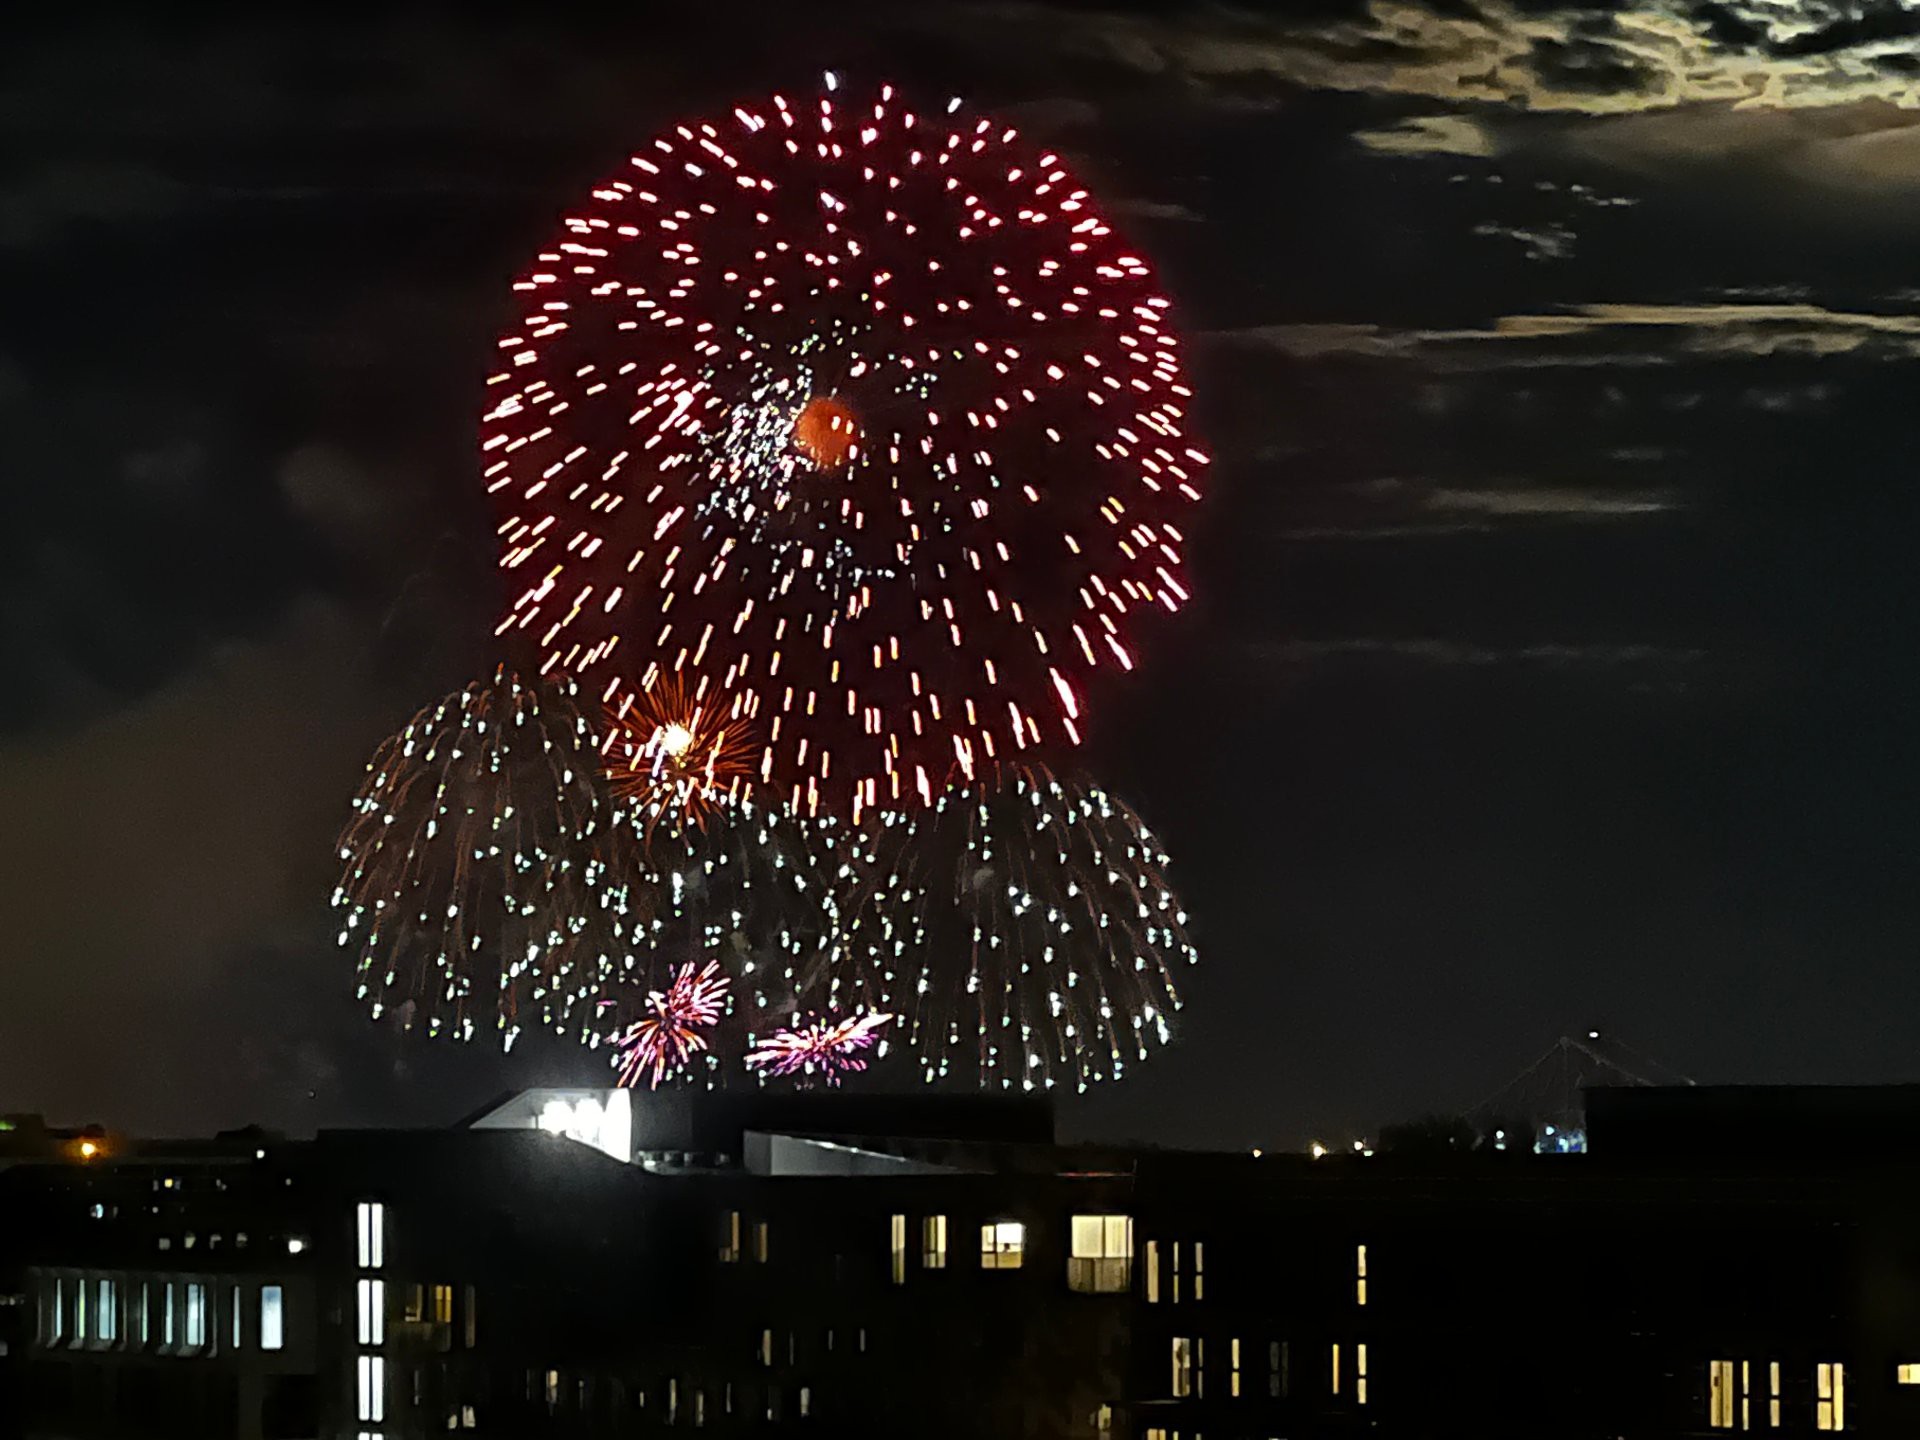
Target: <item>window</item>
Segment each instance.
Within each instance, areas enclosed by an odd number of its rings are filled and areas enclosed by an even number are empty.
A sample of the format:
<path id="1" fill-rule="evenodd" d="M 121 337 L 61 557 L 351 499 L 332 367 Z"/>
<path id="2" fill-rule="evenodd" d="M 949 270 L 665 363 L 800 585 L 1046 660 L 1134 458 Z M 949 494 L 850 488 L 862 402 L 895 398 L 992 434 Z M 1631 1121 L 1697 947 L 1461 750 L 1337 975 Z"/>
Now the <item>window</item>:
<path id="1" fill-rule="evenodd" d="M 77 1343 L 83 1343 L 89 1338 L 89 1326 L 88 1319 L 89 1303 L 88 1286 L 84 1277 L 77 1277 L 74 1284 L 73 1329 L 73 1340 Z"/>
<path id="2" fill-rule="evenodd" d="M 1241 1393 L 1241 1340 L 1236 1337 L 1230 1340 L 1230 1369 L 1229 1392 L 1232 1397 L 1239 1397 Z"/>
<path id="3" fill-rule="evenodd" d="M 1751 1365 L 1743 1359 L 1740 1363 L 1740 1373 L 1739 1428 L 1744 1431 L 1750 1428 Z"/>
<path id="4" fill-rule="evenodd" d="M 1355 1346 L 1355 1398 L 1358 1405 L 1368 1404 L 1368 1345 L 1362 1341 Z"/>
<path id="5" fill-rule="evenodd" d="M 943 1215 L 932 1215 L 924 1217 L 922 1224 L 922 1268 L 933 1269 L 945 1268 L 947 1255 L 947 1217 Z"/>
<path id="6" fill-rule="evenodd" d="M 405 1287 L 403 1291 L 403 1321 L 413 1323 L 419 1323 L 425 1318 L 425 1296 L 423 1287 L 417 1283 Z"/>
<path id="7" fill-rule="evenodd" d="M 163 1286 L 163 1316 L 162 1343 L 164 1347 L 173 1347 L 177 1342 L 175 1284 L 167 1281 Z"/>
<path id="8" fill-rule="evenodd" d="M 97 1281 L 96 1296 L 96 1334 L 99 1341 L 109 1345 L 119 1340 L 118 1296 L 116 1282 L 106 1279 Z"/>
<path id="9" fill-rule="evenodd" d="M 190 1349 L 204 1348 L 207 1343 L 207 1287 L 201 1283 L 188 1282 L 185 1287 L 185 1328 L 184 1345 Z"/>
<path id="10" fill-rule="evenodd" d="M 1897 1383 L 1901 1385 L 1920 1385 L 1920 1364 L 1910 1363 L 1904 1363 L 1897 1366 L 1896 1375 Z"/>
<path id="11" fill-rule="evenodd" d="M 729 1211 L 725 1219 L 719 1257 L 722 1263 L 737 1263 L 742 1257 L 741 1240 L 741 1217 L 739 1211 Z"/>
<path id="12" fill-rule="evenodd" d="M 1130 1289 L 1133 1246 L 1133 1223 L 1131 1217 L 1123 1215 L 1073 1215 L 1071 1222 L 1071 1254 L 1068 1264 L 1068 1283 L 1071 1290 L 1082 1293 L 1125 1293 Z"/>
<path id="13" fill-rule="evenodd" d="M 983 1269 L 1019 1269 L 1023 1262 L 1025 1234 L 1024 1223 L 1016 1221 L 1000 1221 L 983 1224 L 981 1234 L 981 1264 Z"/>
<path id="14" fill-rule="evenodd" d="M 1193 1379 L 1195 1341 L 1188 1337 L 1173 1337 L 1171 1344 L 1171 1391 L 1173 1398 L 1188 1398 L 1194 1394 Z"/>
<path id="15" fill-rule="evenodd" d="M 65 1282 L 60 1276 L 53 1276 L 51 1284 L 51 1318 L 48 1333 L 49 1344 L 59 1344 L 65 1337 L 66 1322 L 65 1313 Z"/>
<path id="16" fill-rule="evenodd" d="M 797 1407 L 799 1415 L 804 1418 L 810 1415 L 811 1409 L 811 1396 L 810 1387 L 802 1385 L 799 1389 L 797 1397 Z"/>
<path id="17" fill-rule="evenodd" d="M 1781 1408 L 1780 1365 L 1778 1361 L 1769 1363 L 1769 1426 L 1777 1429 L 1781 1422 Z"/>
<path id="18" fill-rule="evenodd" d="M 377 1269 L 384 1267 L 384 1234 L 385 1230 L 384 1205 L 378 1202 L 361 1202 L 356 1207 L 357 1255 L 359 1268 Z"/>
<path id="19" fill-rule="evenodd" d="M 1734 1424 L 1734 1366 L 1732 1361 L 1716 1360 L 1708 1364 L 1708 1417 L 1710 1427 L 1718 1429 L 1732 1428 Z"/>
<path id="20" fill-rule="evenodd" d="M 284 1347 L 284 1316 L 283 1287 L 276 1285 L 263 1285 L 260 1290 L 259 1345 L 263 1351 L 278 1351 Z"/>
<path id="21" fill-rule="evenodd" d="M 1823 1431 L 1839 1431 L 1845 1429 L 1845 1392 L 1844 1365 L 1840 1363 L 1822 1363 L 1816 1366 L 1816 1429 Z"/>
<path id="22" fill-rule="evenodd" d="M 1204 1299 L 1204 1244 L 1196 1241 L 1193 1246 L 1193 1281 L 1192 1290 L 1193 1298 L 1196 1302 Z"/>
<path id="23" fill-rule="evenodd" d="M 231 1318 L 230 1325 L 231 1347 L 238 1352 L 243 1346 L 243 1318 L 241 1296 L 241 1289 L 238 1285 L 229 1287 L 229 1306 Z"/>
<path id="24" fill-rule="evenodd" d="M 769 1328 L 762 1331 L 759 1353 L 762 1365 L 769 1368 L 773 1365 L 773 1331 Z"/>
<path id="25" fill-rule="evenodd" d="M 1286 1342 L 1274 1341 L 1269 1344 L 1269 1397 L 1282 1398 L 1290 1393 L 1289 1363 L 1290 1359 L 1289 1348 Z"/>
<path id="26" fill-rule="evenodd" d="M 463 1314 L 465 1347 L 470 1349 L 475 1347 L 477 1342 L 477 1302 L 476 1287 L 468 1283 L 464 1288 L 464 1310 Z"/>
<path id="27" fill-rule="evenodd" d="M 364 1421 L 384 1421 L 386 1381 L 384 1357 L 364 1354 L 357 1357 L 357 1419 Z"/>
<path id="28" fill-rule="evenodd" d="M 1160 1268 L 1159 1245 L 1157 1240 L 1148 1240 L 1145 1249 L 1145 1277 L 1146 1297 L 1147 1303 L 1160 1303 Z"/>
<path id="29" fill-rule="evenodd" d="M 435 1284 L 432 1289 L 432 1321 L 438 1325 L 451 1325 L 453 1318 L 453 1287 L 449 1284 Z"/>
<path id="30" fill-rule="evenodd" d="M 1363 1307 L 1367 1304 L 1367 1246 L 1362 1244 L 1356 1247 L 1356 1305 Z"/>
<path id="31" fill-rule="evenodd" d="M 1341 1345 L 1336 1342 L 1331 1345 L 1331 1393 L 1337 1396 L 1341 1393 Z"/>
<path id="32" fill-rule="evenodd" d="M 907 1263 L 906 1239 L 907 1233 L 907 1217 L 903 1214 L 893 1214 L 890 1221 L 891 1280 L 896 1285 L 905 1284 Z"/>
<path id="33" fill-rule="evenodd" d="M 380 1346 L 385 1344 L 385 1282 L 377 1278 L 361 1278 L 357 1284 L 358 1343 L 364 1346 Z"/>
<path id="34" fill-rule="evenodd" d="M 137 1319 L 138 1331 L 138 1345 L 144 1349 L 150 1342 L 151 1322 L 151 1302 L 149 1285 L 143 1282 L 140 1288 Z"/>
<path id="35" fill-rule="evenodd" d="M 769 1257 L 769 1221 L 759 1221 L 753 1226 L 754 1252 L 754 1259 L 761 1263 L 767 1262 Z"/>

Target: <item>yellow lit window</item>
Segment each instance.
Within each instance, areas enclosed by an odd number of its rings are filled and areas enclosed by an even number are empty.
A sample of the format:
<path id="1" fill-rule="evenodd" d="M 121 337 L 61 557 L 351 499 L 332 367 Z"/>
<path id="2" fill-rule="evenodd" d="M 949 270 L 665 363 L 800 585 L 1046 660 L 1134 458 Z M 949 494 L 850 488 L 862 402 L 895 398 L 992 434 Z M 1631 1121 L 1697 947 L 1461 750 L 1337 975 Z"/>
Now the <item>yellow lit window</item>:
<path id="1" fill-rule="evenodd" d="M 1230 1375 L 1229 1388 L 1231 1396 L 1238 1397 L 1241 1393 L 1241 1340 L 1236 1337 L 1230 1340 Z"/>
<path id="2" fill-rule="evenodd" d="M 453 1316 L 453 1287 L 449 1284 L 435 1284 L 432 1289 L 432 1319 L 436 1324 L 451 1325 Z"/>
<path id="3" fill-rule="evenodd" d="M 1000 1221 L 983 1224 L 981 1232 L 981 1264 L 984 1269 L 1019 1269 L 1023 1263 L 1025 1230 L 1024 1224 L 1016 1221 Z"/>
<path id="4" fill-rule="evenodd" d="M 1781 1398 L 1780 1365 L 1778 1361 L 1769 1363 L 1769 1427 L 1778 1428 L 1781 1423 Z"/>
<path id="5" fill-rule="evenodd" d="M 1120 1215 L 1074 1215 L 1071 1220 L 1071 1252 L 1068 1264 L 1069 1289 L 1081 1293 L 1125 1293 L 1130 1289 L 1133 1246 L 1133 1225 L 1131 1217 Z"/>
<path id="6" fill-rule="evenodd" d="M 1204 1298 L 1204 1243 L 1195 1241 L 1193 1248 L 1193 1299 L 1198 1302 Z"/>
<path id="7" fill-rule="evenodd" d="M 742 1253 L 741 1243 L 742 1233 L 741 1214 L 737 1211 L 730 1211 L 725 1218 L 721 1244 L 719 1250 L 719 1259 L 724 1263 L 736 1263 L 741 1259 Z"/>
<path id="8" fill-rule="evenodd" d="M 1171 1303 L 1180 1304 L 1182 1297 L 1182 1242 L 1174 1241 L 1171 1246 Z"/>
<path id="9" fill-rule="evenodd" d="M 1910 1363 L 1898 1364 L 1896 1373 L 1897 1383 L 1901 1385 L 1920 1385 L 1920 1364 Z"/>
<path id="10" fill-rule="evenodd" d="M 922 1262 L 924 1268 L 932 1269 L 945 1268 L 947 1256 L 947 1217 L 943 1215 L 931 1215 L 924 1218 L 922 1224 Z"/>
<path id="11" fill-rule="evenodd" d="M 753 1231 L 754 1249 L 754 1260 L 763 1263 L 769 1259 L 769 1223 L 765 1221 L 755 1223 Z"/>
<path id="12" fill-rule="evenodd" d="M 1367 1246 L 1362 1244 L 1356 1247 L 1356 1303 L 1360 1306 L 1367 1305 Z"/>
<path id="13" fill-rule="evenodd" d="M 1341 1345 L 1336 1342 L 1331 1345 L 1331 1393 L 1338 1396 L 1341 1392 Z"/>
<path id="14" fill-rule="evenodd" d="M 1355 1396 L 1357 1404 L 1364 1405 L 1368 1403 L 1368 1345 L 1363 1342 L 1355 1346 Z"/>
<path id="15" fill-rule="evenodd" d="M 1193 1362 L 1194 1340 L 1188 1337 L 1173 1337 L 1171 1344 L 1171 1358 L 1172 1368 L 1171 1391 L 1173 1398 L 1189 1398 L 1193 1392 Z"/>
<path id="16" fill-rule="evenodd" d="M 1159 1246 L 1157 1240 L 1148 1240 L 1145 1249 L 1145 1272 L 1146 1299 L 1148 1303 L 1160 1303 L 1160 1279 Z"/>
<path id="17" fill-rule="evenodd" d="M 1845 1429 L 1845 1390 L 1844 1365 L 1840 1363 L 1822 1363 L 1816 1366 L 1816 1428 L 1822 1431 L 1839 1431 Z"/>
<path id="18" fill-rule="evenodd" d="M 1751 1398 L 1751 1363 L 1743 1359 L 1740 1363 L 1740 1373 L 1739 1428 L 1744 1431 L 1750 1428 L 1751 1422 L 1750 1404 Z"/>
<path id="19" fill-rule="evenodd" d="M 907 1235 L 907 1217 L 903 1214 L 893 1214 L 890 1220 L 890 1255 L 892 1284 L 901 1285 L 906 1282 L 907 1257 L 906 1243 Z"/>
<path id="20" fill-rule="evenodd" d="M 1734 1365 L 1732 1361 L 1715 1360 L 1708 1363 L 1708 1398 L 1709 1424 L 1713 1429 L 1732 1428 L 1734 1424 Z"/>

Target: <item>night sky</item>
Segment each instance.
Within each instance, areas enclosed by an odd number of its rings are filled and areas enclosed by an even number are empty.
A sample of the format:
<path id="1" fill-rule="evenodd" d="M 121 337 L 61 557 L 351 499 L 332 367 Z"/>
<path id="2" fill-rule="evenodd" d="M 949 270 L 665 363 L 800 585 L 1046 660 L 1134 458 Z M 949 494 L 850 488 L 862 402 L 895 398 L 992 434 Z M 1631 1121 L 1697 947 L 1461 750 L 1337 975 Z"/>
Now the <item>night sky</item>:
<path id="1" fill-rule="evenodd" d="M 402 1039 L 362 1017 L 328 911 L 333 840 L 367 753 L 420 704 L 488 669 L 500 591 L 474 439 L 483 372 L 514 274 L 576 196 L 664 122 L 840 68 L 994 106 L 1068 154 L 1157 261 L 1188 338 L 1217 469 L 1197 533 L 1196 605 L 1160 630 L 1088 759 L 1168 843 L 1202 954 L 1174 1047 L 1064 1115 L 1068 1133 L 1207 1145 L 1300 1144 L 1482 1099 L 1561 1034 L 1596 1025 L 1701 1082 L 1920 1080 L 1920 764 L 1920 486 L 1914 468 L 1920 318 L 1920 4 L 1312 0 L 1252 9 L 1190 4 L 722 4 L 605 22 L 481 4 L 366 22 L 331 9 L 258 7 L 197 28 L 89 6 L 75 29 L 13 20 L 0 74 L 0 380 L 0 641 L 10 668 L 0 695 L 0 1106 L 143 1131 L 449 1120 L 512 1083 L 604 1079 L 604 1060 L 550 1044 L 499 1054 Z"/>

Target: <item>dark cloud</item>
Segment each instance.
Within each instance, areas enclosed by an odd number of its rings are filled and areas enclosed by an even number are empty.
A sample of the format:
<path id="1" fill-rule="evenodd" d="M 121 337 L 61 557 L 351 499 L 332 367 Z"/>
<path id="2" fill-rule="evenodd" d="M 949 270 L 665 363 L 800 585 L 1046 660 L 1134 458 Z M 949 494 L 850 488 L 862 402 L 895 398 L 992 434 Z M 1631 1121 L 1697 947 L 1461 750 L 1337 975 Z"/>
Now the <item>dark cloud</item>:
<path id="1" fill-rule="evenodd" d="M 1731 4 L 1709 0 L 1693 9 L 1693 18 L 1709 39 L 1718 45 L 1739 48 L 1754 47 L 1768 36 L 1767 26 L 1743 14 Z"/>
<path id="2" fill-rule="evenodd" d="M 1534 43 L 1529 57 L 1535 74 L 1546 84 L 1556 89 L 1595 94 L 1644 90 L 1653 76 L 1648 66 L 1620 48 L 1588 38 L 1542 39 Z"/>
<path id="3" fill-rule="evenodd" d="M 1920 33 L 1920 7 L 1911 7 L 1898 0 L 1871 0 L 1823 26 L 1773 42 L 1772 53 L 1784 56 L 1821 55 L 1887 41 L 1906 39 Z"/>

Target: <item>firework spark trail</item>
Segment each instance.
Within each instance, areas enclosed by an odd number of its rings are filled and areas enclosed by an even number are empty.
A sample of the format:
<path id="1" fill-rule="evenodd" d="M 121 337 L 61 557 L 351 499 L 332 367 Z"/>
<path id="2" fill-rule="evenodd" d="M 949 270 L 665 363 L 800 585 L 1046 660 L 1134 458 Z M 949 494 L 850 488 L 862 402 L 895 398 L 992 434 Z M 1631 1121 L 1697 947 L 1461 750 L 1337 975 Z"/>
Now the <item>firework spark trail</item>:
<path id="1" fill-rule="evenodd" d="M 717 808 L 743 799 L 754 750 L 750 725 L 717 717 L 713 706 L 700 704 L 687 695 L 677 675 L 666 675 L 638 694 L 625 694 L 605 707 L 602 745 L 605 772 L 614 792 L 630 802 L 648 840 L 663 821 L 673 826 L 704 828 Z"/>
<path id="2" fill-rule="evenodd" d="M 540 1021 L 564 1028 L 582 1023 L 600 989 L 633 961 L 627 945 L 647 921 L 648 896 L 632 881 L 621 838 L 625 814 L 599 780 L 596 742 L 568 682 L 526 682 L 503 668 L 489 683 L 474 684 L 423 709 L 376 751 L 336 850 L 344 868 L 331 900 L 341 920 L 340 945 L 357 952 L 360 994 L 377 1018 L 389 1005 L 425 1015 L 429 1033 L 468 1039 L 489 1010 L 509 1045 L 533 1010 Z"/>
<path id="3" fill-rule="evenodd" d="M 501 562 L 518 590 L 499 629 L 535 643 L 545 668 L 591 677 L 608 699 L 676 673 L 713 720 L 754 726 L 753 784 L 797 813 L 843 817 L 934 802 L 950 769 L 981 774 L 998 761 L 1078 743 L 1095 672 L 1130 669 L 1140 615 L 1185 602 L 1183 513 L 1197 498 L 1207 457 L 1186 439 L 1190 396 L 1175 335 L 1152 273 L 1059 158 L 996 121 L 957 109 L 921 114 L 887 86 L 858 98 L 832 85 L 810 100 L 773 99 L 666 131 L 600 186 L 517 283 L 523 317 L 503 339 L 481 431 L 486 482 L 500 509 Z"/>
<path id="4" fill-rule="evenodd" d="M 694 1058 L 710 1048 L 707 1033 L 720 1023 L 728 1005 L 730 980 L 717 961 L 710 960 L 697 969 L 691 962 L 680 968 L 665 991 L 651 991 L 645 999 L 646 1016 L 626 1029 L 616 1040 L 614 1062 L 621 1087 L 635 1087 L 644 1075 L 650 1088 L 657 1088 L 665 1077 L 687 1070 Z"/>
<path id="5" fill-rule="evenodd" d="M 878 1043 L 880 1030 L 895 1017 L 882 1013 L 869 1013 L 832 1021 L 820 1019 L 776 1031 L 755 1045 L 743 1062 L 750 1069 L 774 1076 L 820 1076 L 828 1086 L 838 1086 L 845 1074 L 865 1071 L 868 1062 L 862 1053 Z"/>
<path id="6" fill-rule="evenodd" d="M 1037 766 L 1007 766 L 945 795 L 928 810 L 886 816 L 860 833 L 841 870 L 840 930 L 833 948 L 803 975 L 802 994 L 823 996 L 834 1011 L 872 1009 L 895 1013 L 929 1081 L 956 1072 L 1008 1088 L 1078 1087 L 1122 1075 L 1126 1064 L 1169 1038 L 1168 1016 L 1180 1006 L 1172 971 L 1195 960 L 1181 907 L 1164 879 L 1166 856 L 1136 814 L 1100 789 L 1059 779 Z"/>

